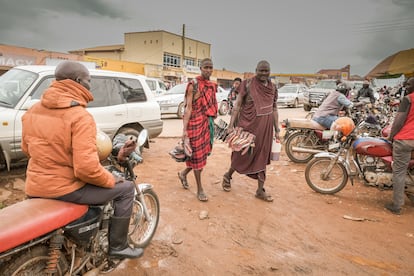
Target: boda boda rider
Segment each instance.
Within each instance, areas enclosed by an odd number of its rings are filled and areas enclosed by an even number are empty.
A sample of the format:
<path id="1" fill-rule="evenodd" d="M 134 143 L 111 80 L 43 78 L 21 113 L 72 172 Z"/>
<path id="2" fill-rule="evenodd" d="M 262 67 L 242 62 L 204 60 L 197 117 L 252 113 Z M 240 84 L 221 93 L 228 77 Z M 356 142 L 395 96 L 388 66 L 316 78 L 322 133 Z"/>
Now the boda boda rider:
<path id="1" fill-rule="evenodd" d="M 93 96 L 90 91 L 90 75 L 88 69 L 82 64 L 72 61 L 64 61 L 55 68 L 55 81 L 45 90 L 39 103 L 37 103 L 26 112 L 22 119 L 22 149 L 29 158 L 26 175 L 25 192 L 29 197 L 47 198 L 88 205 L 101 205 L 113 200 L 114 206 L 114 214 L 110 220 L 109 235 L 109 255 L 118 258 L 136 258 L 142 256 L 143 248 L 129 248 L 127 237 L 134 196 L 134 184 L 121 178 L 116 177 L 104 168 L 100 163 L 98 155 L 96 141 L 97 131 L 95 122 L 92 116 L 85 108 L 89 102 L 93 100 Z"/>
<path id="2" fill-rule="evenodd" d="M 338 117 L 338 113 L 344 108 L 351 108 L 355 105 L 347 98 L 347 94 L 350 90 L 348 86 L 344 83 L 339 83 L 335 91 L 330 92 L 326 98 L 322 103 L 315 113 L 312 119 L 327 129 L 331 129 L 330 128 L 332 124 Z"/>

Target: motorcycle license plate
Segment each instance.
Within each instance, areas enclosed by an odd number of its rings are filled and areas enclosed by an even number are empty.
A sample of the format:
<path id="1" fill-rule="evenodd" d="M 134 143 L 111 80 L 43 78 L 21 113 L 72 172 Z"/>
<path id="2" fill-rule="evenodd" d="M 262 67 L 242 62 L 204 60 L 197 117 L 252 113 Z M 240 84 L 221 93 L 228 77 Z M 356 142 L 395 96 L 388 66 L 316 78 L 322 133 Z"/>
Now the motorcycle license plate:
<path id="1" fill-rule="evenodd" d="M 340 144 L 339 142 L 338 143 L 330 144 L 329 143 L 328 149 L 331 150 L 339 148 Z"/>

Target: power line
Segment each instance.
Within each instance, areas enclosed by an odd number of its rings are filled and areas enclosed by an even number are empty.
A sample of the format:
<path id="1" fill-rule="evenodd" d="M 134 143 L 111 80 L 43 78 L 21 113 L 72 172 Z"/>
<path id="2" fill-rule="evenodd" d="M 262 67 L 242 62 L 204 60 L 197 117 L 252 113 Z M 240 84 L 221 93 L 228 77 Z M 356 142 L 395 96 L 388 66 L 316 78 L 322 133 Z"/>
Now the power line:
<path id="1" fill-rule="evenodd" d="M 414 28 L 414 19 L 408 18 L 402 19 L 384 21 L 368 22 L 367 22 L 355 24 L 352 25 L 356 26 L 356 30 L 354 30 L 354 32 L 359 33 L 368 33 L 383 32 L 396 31 L 409 30 Z"/>

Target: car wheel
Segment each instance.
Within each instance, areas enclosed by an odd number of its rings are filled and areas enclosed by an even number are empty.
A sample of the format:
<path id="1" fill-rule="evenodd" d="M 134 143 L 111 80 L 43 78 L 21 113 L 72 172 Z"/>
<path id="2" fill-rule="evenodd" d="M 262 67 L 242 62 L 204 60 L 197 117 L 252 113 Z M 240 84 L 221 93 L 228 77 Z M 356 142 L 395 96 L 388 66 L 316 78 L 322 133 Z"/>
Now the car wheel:
<path id="1" fill-rule="evenodd" d="M 305 111 L 309 112 L 311 109 L 312 108 L 308 105 L 304 104 L 303 107 Z"/>
<path id="2" fill-rule="evenodd" d="M 181 118 L 184 116 L 185 111 L 185 107 L 183 102 L 179 104 L 177 112 L 177 116 Z"/>
<path id="3" fill-rule="evenodd" d="M 222 115 L 226 115 L 228 113 L 229 109 L 229 107 L 227 101 L 221 101 L 219 107 L 219 114 Z"/>

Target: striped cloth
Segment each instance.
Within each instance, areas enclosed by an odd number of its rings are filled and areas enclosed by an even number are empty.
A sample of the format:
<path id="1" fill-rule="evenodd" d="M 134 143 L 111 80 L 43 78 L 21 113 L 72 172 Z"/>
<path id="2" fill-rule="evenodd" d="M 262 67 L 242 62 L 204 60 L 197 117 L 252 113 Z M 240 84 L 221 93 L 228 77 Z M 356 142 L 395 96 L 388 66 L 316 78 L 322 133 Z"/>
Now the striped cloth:
<path id="1" fill-rule="evenodd" d="M 214 128 L 209 126 L 212 125 L 212 121 L 217 115 L 218 106 L 216 97 L 217 85 L 214 83 L 199 76 L 197 77 L 198 89 L 200 92 L 200 97 L 193 101 L 192 106 L 192 111 L 190 119 L 187 126 L 187 131 L 191 147 L 193 152 L 191 158 L 186 162 L 186 166 L 198 171 L 206 166 L 208 155 L 211 153 L 213 140 Z"/>

